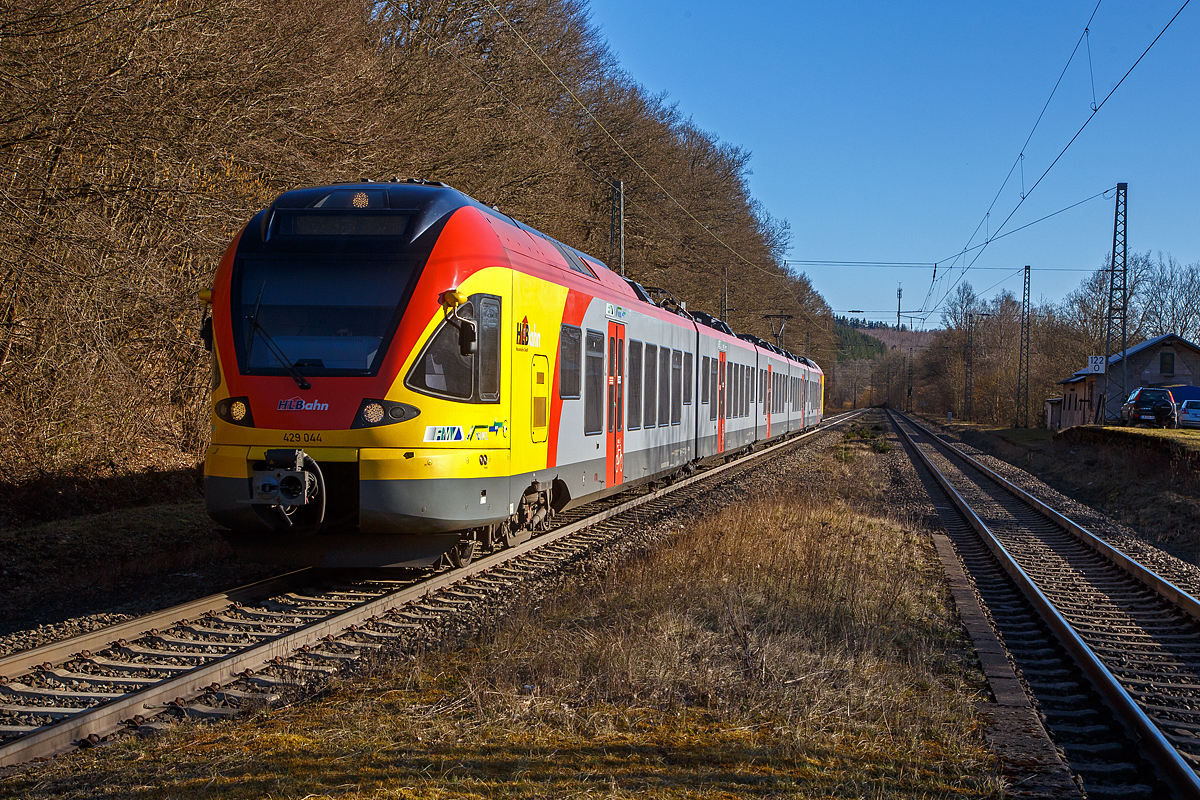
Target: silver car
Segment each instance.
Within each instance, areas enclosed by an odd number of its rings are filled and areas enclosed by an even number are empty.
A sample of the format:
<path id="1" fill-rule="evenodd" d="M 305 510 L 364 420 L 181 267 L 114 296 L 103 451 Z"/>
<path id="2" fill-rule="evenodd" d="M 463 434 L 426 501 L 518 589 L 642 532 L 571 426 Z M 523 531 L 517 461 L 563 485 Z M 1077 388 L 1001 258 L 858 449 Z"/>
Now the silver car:
<path id="1" fill-rule="evenodd" d="M 1179 413 L 1179 427 L 1200 427 L 1200 400 L 1187 400 L 1180 406 Z"/>

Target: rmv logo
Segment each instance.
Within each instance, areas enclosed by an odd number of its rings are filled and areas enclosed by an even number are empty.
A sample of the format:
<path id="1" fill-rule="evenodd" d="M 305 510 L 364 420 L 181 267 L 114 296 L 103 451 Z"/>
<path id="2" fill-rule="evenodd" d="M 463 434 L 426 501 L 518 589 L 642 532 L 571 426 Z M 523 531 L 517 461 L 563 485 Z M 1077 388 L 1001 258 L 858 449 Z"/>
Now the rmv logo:
<path id="1" fill-rule="evenodd" d="M 516 337 L 516 346 L 522 346 L 540 348 L 541 345 L 540 334 L 536 329 L 536 325 L 530 325 L 527 315 L 522 321 L 517 324 Z"/>
<path id="2" fill-rule="evenodd" d="M 329 408 L 328 404 L 316 400 L 306 403 L 301 397 L 297 396 L 290 399 L 284 400 L 280 400 L 278 406 L 278 411 L 327 411 Z"/>

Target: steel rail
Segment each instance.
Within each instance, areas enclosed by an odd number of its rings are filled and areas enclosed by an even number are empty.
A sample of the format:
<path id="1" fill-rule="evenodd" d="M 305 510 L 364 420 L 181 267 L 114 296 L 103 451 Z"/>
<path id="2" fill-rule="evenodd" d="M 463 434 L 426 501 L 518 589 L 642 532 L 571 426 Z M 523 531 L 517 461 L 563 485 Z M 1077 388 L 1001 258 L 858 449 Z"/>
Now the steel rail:
<path id="1" fill-rule="evenodd" d="M 1059 639 L 1108 704 L 1140 741 L 1147 757 L 1181 796 L 1200 799 L 1200 777 L 1137 704 L 1089 646 L 1084 641 L 950 482 L 916 443 L 903 425 L 894 424 L 897 429 L 959 510 Z M 952 451 L 958 456 L 967 457 L 915 423 L 910 423 L 926 433 L 933 442 Z"/>
<path id="2" fill-rule="evenodd" d="M 511 561 L 606 520 L 652 502 L 687 487 L 789 447 L 858 415 L 852 412 L 824 422 L 812 430 L 653 491 L 472 562 L 467 566 L 434 576 L 414 586 L 405 587 L 207 663 L 179 675 L 90 708 L 0 746 L 0 768 L 66 752 L 79 741 L 92 736 L 104 737 L 122 728 L 124 721 L 145 710 L 159 710 L 178 698 L 189 699 L 203 695 L 214 683 L 224 685 L 248 670 L 259 670 L 276 658 L 288 656 L 304 645 L 341 631 Z"/>
<path id="3" fill-rule="evenodd" d="M 228 608 L 229 604 L 250 602 L 286 591 L 305 580 L 315 570 L 305 568 L 259 581 L 88 632 L 60 641 L 0 657 L 0 675 L 10 680 L 28 674 L 47 662 L 59 663 L 84 650 L 100 650 L 118 639 L 141 636 L 154 629 L 179 623 L 183 620 Z"/>
<path id="4" fill-rule="evenodd" d="M 1200 600 L 1180 587 L 1149 569 L 1047 504 L 1005 478 L 976 459 L 949 444 L 938 434 L 916 421 L 906 417 L 909 423 L 953 450 L 957 456 L 1021 499 L 1051 521 L 1063 527 L 1103 556 L 1119 566 L 1132 576 L 1195 619 L 1200 622 Z"/>

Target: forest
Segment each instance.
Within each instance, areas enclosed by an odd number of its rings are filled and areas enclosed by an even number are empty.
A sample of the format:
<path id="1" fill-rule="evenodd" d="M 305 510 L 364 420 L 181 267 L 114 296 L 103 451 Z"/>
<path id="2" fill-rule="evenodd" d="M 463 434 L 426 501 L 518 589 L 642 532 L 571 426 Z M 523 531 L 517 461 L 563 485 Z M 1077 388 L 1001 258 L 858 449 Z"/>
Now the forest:
<path id="1" fill-rule="evenodd" d="M 193 467 L 203 458 L 209 432 L 208 357 L 197 334 L 202 312 L 195 293 L 207 287 L 220 255 L 242 225 L 280 193 L 294 187 L 365 178 L 420 177 L 445 182 L 579 249 L 610 261 L 611 182 L 623 179 L 626 192 L 626 260 L 629 277 L 670 290 L 692 308 L 719 314 L 726 285 L 732 327 L 770 338 L 768 313 L 789 314 L 788 342 L 805 341 L 817 362 L 831 362 L 839 349 L 829 308 L 807 279 L 780 265 L 792 242 L 788 224 L 769 214 L 748 192 L 750 153 L 699 128 L 664 96 L 651 94 L 623 69 L 591 22 L 584 0 L 434 0 L 358 2 L 343 0 L 12 0 L 0 10 L 0 158 L 5 213 L 0 216 L 0 483 Z"/>

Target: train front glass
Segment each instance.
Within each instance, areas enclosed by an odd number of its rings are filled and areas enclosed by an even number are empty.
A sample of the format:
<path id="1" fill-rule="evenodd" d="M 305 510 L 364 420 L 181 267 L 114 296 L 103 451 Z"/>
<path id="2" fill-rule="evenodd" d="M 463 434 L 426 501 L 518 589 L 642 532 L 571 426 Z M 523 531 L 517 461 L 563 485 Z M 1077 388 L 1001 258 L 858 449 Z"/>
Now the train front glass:
<path id="1" fill-rule="evenodd" d="M 399 321 L 406 292 L 425 255 L 405 254 L 401 242 L 412 214 L 388 209 L 380 191 L 334 191 L 313 208 L 277 210 L 270 221 L 267 239 L 261 252 L 245 255 L 235 266 L 231 296 L 234 335 L 240 372 L 248 375 L 367 376 L 376 374 Z"/>

